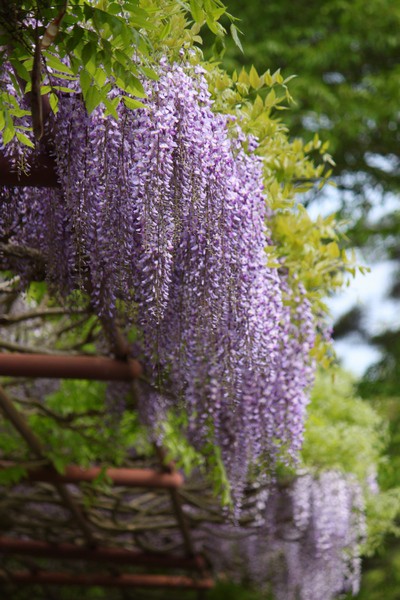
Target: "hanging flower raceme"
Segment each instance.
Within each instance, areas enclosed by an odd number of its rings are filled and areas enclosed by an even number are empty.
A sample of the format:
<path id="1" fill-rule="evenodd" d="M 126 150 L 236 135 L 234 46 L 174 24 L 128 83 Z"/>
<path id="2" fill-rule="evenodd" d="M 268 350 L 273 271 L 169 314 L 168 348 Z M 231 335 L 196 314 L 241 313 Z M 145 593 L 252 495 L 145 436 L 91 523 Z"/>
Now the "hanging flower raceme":
<path id="1" fill-rule="evenodd" d="M 246 526 L 234 528 L 225 524 L 209 526 L 205 524 L 197 534 L 205 552 L 209 551 L 217 572 L 226 574 L 239 582 L 251 582 L 262 588 L 273 589 L 276 600 L 332 600 L 340 594 L 349 593 L 355 595 L 359 592 L 361 564 L 360 553 L 366 534 L 365 508 L 361 487 L 353 476 L 333 471 L 327 471 L 314 478 L 309 472 L 300 474 L 292 480 L 251 492 L 247 500 L 249 508 L 243 510 L 243 520 L 248 521 Z"/>
<path id="2" fill-rule="evenodd" d="M 273 459 L 283 450 L 294 457 L 301 443 L 305 405 L 313 368 L 308 355 L 314 339 L 311 311 L 301 292 L 288 306 L 288 289 L 275 268 L 267 267 L 265 249 L 267 242 L 265 198 L 263 194 L 261 160 L 254 153 L 256 141 L 245 136 L 229 117 L 213 113 L 208 88 L 201 69 L 163 63 L 156 82 L 147 83 L 146 108 L 133 111 L 119 104 L 117 121 L 97 109 L 89 116 L 78 93 L 61 96 L 59 110 L 48 125 L 54 148 L 60 190 L 15 189 L 10 209 L 9 195 L 3 194 L 1 214 L 7 214 L 7 223 L 0 223 L 0 230 L 11 244 L 31 248 L 42 253 L 48 283 L 66 299 L 76 288 L 86 292 L 96 313 L 105 320 L 121 317 L 138 328 L 142 359 L 158 393 L 150 393 L 148 401 L 157 403 L 157 409 L 142 409 L 163 419 L 159 407 L 185 410 L 188 416 L 188 436 L 199 448 L 210 438 L 219 445 L 232 482 L 244 481 L 249 462 L 259 457 Z M 28 280 L 30 272 L 24 261 L 2 258 L 1 267 L 18 269 Z"/>

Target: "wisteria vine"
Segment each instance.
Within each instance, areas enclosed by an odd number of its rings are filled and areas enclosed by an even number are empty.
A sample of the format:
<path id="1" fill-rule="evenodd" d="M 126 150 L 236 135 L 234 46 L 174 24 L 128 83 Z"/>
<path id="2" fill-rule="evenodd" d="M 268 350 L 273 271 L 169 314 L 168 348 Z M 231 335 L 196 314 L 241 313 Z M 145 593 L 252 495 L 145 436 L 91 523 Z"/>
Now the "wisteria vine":
<path id="1" fill-rule="evenodd" d="M 0 238 L 13 247 L 28 248 L 41 254 L 47 283 L 66 300 L 76 290 L 85 291 L 97 315 L 104 321 L 122 317 L 127 328 L 134 325 L 140 333 L 134 349 L 139 353 L 154 388 L 140 404 L 143 419 L 162 421 L 164 410 L 183 410 L 188 414 L 187 436 L 199 448 L 210 439 L 219 446 L 232 485 L 241 487 L 251 463 L 260 458 L 272 463 L 279 456 L 296 457 L 301 444 L 307 393 L 314 372 L 310 352 L 314 342 L 314 325 L 311 309 L 300 286 L 291 293 L 285 275 L 267 264 L 265 246 L 269 243 L 266 204 L 263 190 L 261 159 L 255 155 L 256 139 L 245 136 L 233 118 L 214 113 L 203 70 L 161 61 L 158 81 L 147 82 L 146 108 L 133 111 L 120 102 L 117 119 L 106 117 L 100 108 L 88 115 L 77 89 L 60 96 L 59 111 L 49 120 L 47 136 L 52 140 L 60 189 L 18 188 L 1 192 Z M 26 259 L 4 252 L 0 259 L 0 268 L 17 270 L 25 283 L 34 276 L 32 257 Z M 10 145 L 4 150 L 12 154 L 14 148 Z"/>
<path id="2" fill-rule="evenodd" d="M 204 548 L 212 553 L 214 567 L 218 572 L 230 575 L 234 580 L 251 582 L 259 588 L 272 589 L 276 600 L 332 600 L 340 594 L 349 593 L 355 595 L 359 592 L 361 567 L 360 551 L 366 535 L 365 509 L 362 489 L 354 476 L 331 470 L 314 477 L 310 472 L 299 473 L 296 477 L 280 484 L 252 490 L 244 516 L 251 523 L 242 528 L 225 525 L 202 526 L 197 534 Z"/>

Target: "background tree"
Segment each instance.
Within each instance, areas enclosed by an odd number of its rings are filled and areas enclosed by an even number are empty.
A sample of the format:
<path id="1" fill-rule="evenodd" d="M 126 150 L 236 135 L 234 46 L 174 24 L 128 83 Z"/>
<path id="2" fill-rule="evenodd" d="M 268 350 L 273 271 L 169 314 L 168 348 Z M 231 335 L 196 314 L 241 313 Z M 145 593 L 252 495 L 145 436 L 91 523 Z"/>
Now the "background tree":
<path id="1" fill-rule="evenodd" d="M 224 62 L 229 66 L 240 64 L 253 64 L 257 68 L 282 69 L 284 76 L 299 75 L 290 85 L 296 102 L 284 119 L 291 124 L 291 134 L 309 138 L 317 131 L 324 140 L 329 140 L 336 164 L 334 175 L 341 190 L 361 194 L 362 202 L 367 203 L 372 190 L 383 193 L 397 191 L 400 184 L 397 155 L 400 136 L 398 108 L 400 101 L 400 93 L 396 82 L 398 71 L 400 8 L 388 0 L 374 0 L 366 6 L 362 0 L 325 0 L 321 2 L 298 2 L 294 11 L 290 2 L 257 2 L 247 3 L 242 0 L 229 0 L 228 9 L 239 16 L 245 50 L 243 57 L 230 44 Z"/>

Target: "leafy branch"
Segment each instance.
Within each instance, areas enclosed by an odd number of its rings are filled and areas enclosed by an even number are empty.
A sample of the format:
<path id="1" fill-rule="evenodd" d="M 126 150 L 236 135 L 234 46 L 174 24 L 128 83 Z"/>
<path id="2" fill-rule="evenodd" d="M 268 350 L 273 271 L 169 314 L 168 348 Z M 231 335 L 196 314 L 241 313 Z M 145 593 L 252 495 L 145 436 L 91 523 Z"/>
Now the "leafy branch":
<path id="1" fill-rule="evenodd" d="M 231 22 L 231 32 L 236 42 L 240 44 L 233 18 L 220 0 L 192 0 L 188 3 L 175 0 L 139 0 L 135 3 L 128 0 L 100 0 L 96 2 L 89 0 L 71 0 L 62 4 L 39 0 L 27 0 L 10 10 L 9 2 L 3 0 L 0 4 L 0 44 L 4 49 L 0 56 L 0 74 L 4 77 L 6 71 L 14 89 L 21 98 L 28 93 L 31 102 L 33 129 L 38 140 L 43 136 L 43 99 L 47 94 L 51 109 L 57 111 L 58 93 L 72 93 L 64 82 L 78 81 L 89 113 L 102 103 L 106 112 L 117 118 L 116 107 L 123 93 L 125 103 L 131 108 L 142 106 L 140 99 L 146 97 L 142 82 L 147 78 L 157 79 L 154 67 L 160 56 L 175 54 L 184 46 L 202 42 L 199 32 L 204 24 L 220 39 L 227 33 L 219 21 L 224 14 Z M 25 105 L 21 107 L 16 98 L 3 87 L 0 96 L 0 129 L 3 133 L 3 145 L 7 144 L 16 137 L 25 145 L 34 147 L 28 133 L 32 129 L 21 120 L 31 114 Z M 121 92 L 117 98 L 109 93 L 116 88 Z M 7 63 L 12 66 L 12 71 L 6 68 Z"/>

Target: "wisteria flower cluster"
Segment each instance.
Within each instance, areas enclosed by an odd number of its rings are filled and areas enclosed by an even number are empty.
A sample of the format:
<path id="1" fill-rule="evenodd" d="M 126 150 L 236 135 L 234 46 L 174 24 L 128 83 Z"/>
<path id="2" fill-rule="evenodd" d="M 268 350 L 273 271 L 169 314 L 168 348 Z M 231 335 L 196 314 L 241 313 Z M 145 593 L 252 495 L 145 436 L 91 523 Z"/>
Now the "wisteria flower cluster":
<path id="1" fill-rule="evenodd" d="M 214 566 L 221 573 L 228 574 L 238 581 L 252 582 L 259 587 L 272 586 L 275 600 L 332 600 L 342 593 L 357 594 L 359 590 L 361 565 L 360 549 L 366 535 L 365 508 L 361 487 L 352 475 L 345 475 L 336 471 L 327 471 L 314 478 L 310 473 L 302 473 L 290 482 L 258 490 L 253 501 L 253 525 L 242 528 L 222 525 L 211 528 L 203 527 L 202 540 L 204 549 L 212 552 Z M 251 510 L 246 518 L 251 519 Z"/>
<path id="2" fill-rule="evenodd" d="M 47 137 L 52 140 L 60 189 L 20 188 L 1 192 L 0 235 L 10 245 L 32 249 L 41 254 L 48 283 L 66 300 L 76 289 L 85 291 L 101 320 L 110 322 L 117 317 L 138 328 L 140 355 L 155 389 L 140 404 L 143 418 L 160 420 L 167 409 L 184 410 L 188 417 L 188 437 L 198 448 L 211 439 L 220 448 L 232 485 L 244 480 L 249 464 L 256 459 L 273 460 L 280 454 L 295 457 L 301 445 L 307 393 L 314 372 L 309 353 L 314 341 L 314 325 L 310 307 L 301 289 L 291 293 L 284 276 L 267 264 L 265 249 L 268 240 L 266 203 L 263 191 L 261 159 L 255 155 L 256 139 L 246 138 L 232 118 L 214 113 L 203 70 L 161 62 L 158 81 L 147 82 L 146 108 L 133 111 L 119 104 L 117 120 L 105 116 L 101 108 L 88 115 L 78 92 L 61 95 L 58 112 L 48 124 Z M 7 254 L 0 258 L 0 267 L 18 270 L 24 281 L 32 276 L 31 261 Z"/>

